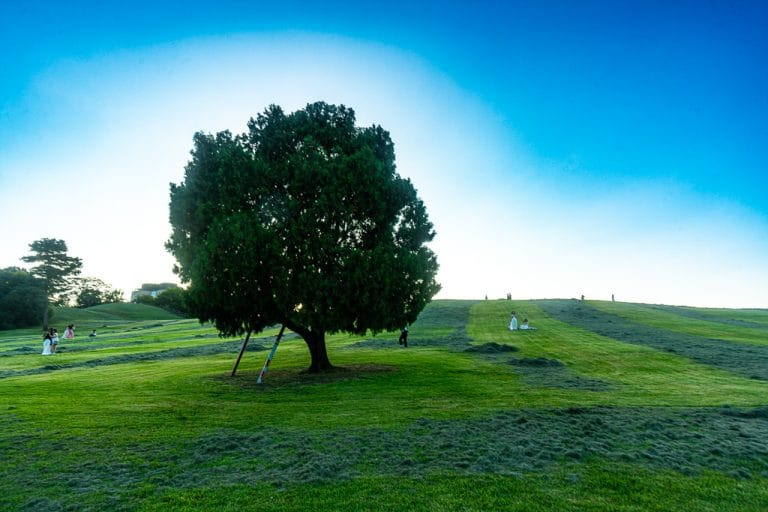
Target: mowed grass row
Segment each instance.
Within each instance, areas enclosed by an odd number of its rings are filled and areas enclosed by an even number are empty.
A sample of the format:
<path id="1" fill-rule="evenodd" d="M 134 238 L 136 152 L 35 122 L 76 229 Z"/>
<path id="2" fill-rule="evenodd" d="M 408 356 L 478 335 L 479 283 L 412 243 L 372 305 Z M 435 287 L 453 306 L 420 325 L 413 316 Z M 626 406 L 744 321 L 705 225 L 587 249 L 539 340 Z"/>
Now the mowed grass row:
<path id="1" fill-rule="evenodd" d="M 0 508 L 37 510 L 82 509 L 146 510 L 267 509 L 403 510 L 501 509 L 516 510 L 764 510 L 768 500 L 768 453 L 762 440 L 768 436 L 768 384 L 651 347 L 623 342 L 552 318 L 534 301 L 438 301 L 429 306 L 412 329 L 409 349 L 400 349 L 394 333 L 372 337 L 334 336 L 329 342 L 331 360 L 341 371 L 318 376 L 302 373 L 309 362 L 305 344 L 294 337 L 281 344 L 264 385 L 255 384 L 275 330 L 254 341 L 235 378 L 228 377 L 241 340 L 219 340 L 212 329 L 192 321 L 134 322 L 105 318 L 97 340 L 78 342 L 54 357 L 18 353 L 20 333 L 0 333 L 0 474 Z M 531 319 L 536 331 L 511 333 L 506 327 L 512 308 Z M 754 326 L 730 326 L 730 339 L 747 335 Z M 641 315 L 652 322 L 663 322 L 665 313 Z"/>
<path id="2" fill-rule="evenodd" d="M 746 320 L 740 319 L 738 313 L 709 312 L 705 309 L 703 314 L 696 310 L 648 305 L 598 301 L 590 301 L 589 304 L 600 310 L 620 316 L 646 325 L 671 331 L 727 341 L 764 346 L 768 346 L 768 324 L 758 322 L 760 317 L 754 313 L 745 316 L 754 320 Z M 768 310 L 762 314 L 768 318 Z"/>
<path id="3" fill-rule="evenodd" d="M 700 336 L 683 332 L 674 332 L 627 319 L 617 315 L 599 310 L 591 304 L 573 300 L 569 301 L 541 300 L 536 303 L 550 316 L 576 327 L 619 341 L 652 348 L 656 350 L 675 354 L 702 364 L 725 370 L 751 379 L 768 380 L 768 367 L 764 363 L 768 358 L 768 345 L 733 343 L 721 339 Z"/>
<path id="4" fill-rule="evenodd" d="M 694 308 L 681 306 L 653 305 L 651 307 L 658 310 L 669 311 L 679 315 L 702 320 L 742 326 L 757 327 L 768 328 L 768 309 L 729 309 L 707 308 Z"/>
<path id="5" fill-rule="evenodd" d="M 539 358 L 563 363 L 566 368 L 555 367 L 555 373 L 559 373 L 564 381 L 573 374 L 604 383 L 605 387 L 598 392 L 580 392 L 572 405 L 590 405 L 711 406 L 727 404 L 743 406 L 758 406 L 766 403 L 768 382 L 748 378 L 671 353 L 647 346 L 623 342 L 552 318 L 540 306 L 538 301 L 519 302 L 497 301 L 482 305 L 474 310 L 469 332 L 476 342 L 500 341 L 518 347 L 521 351 L 518 357 Z M 507 321 L 512 310 L 517 311 L 519 318 L 528 317 L 537 330 L 510 332 L 499 327 Z M 580 388 L 564 383 L 561 387 L 565 390 Z M 552 382 L 548 390 L 557 389 L 557 382 Z"/>

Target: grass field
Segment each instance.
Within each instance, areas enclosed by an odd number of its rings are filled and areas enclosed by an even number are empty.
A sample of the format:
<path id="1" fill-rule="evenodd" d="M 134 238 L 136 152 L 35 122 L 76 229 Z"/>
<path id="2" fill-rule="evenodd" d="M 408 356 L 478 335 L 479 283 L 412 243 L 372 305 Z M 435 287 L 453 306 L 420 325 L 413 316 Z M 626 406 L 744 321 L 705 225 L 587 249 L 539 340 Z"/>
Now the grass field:
<path id="1" fill-rule="evenodd" d="M 407 350 L 398 347 L 396 334 L 365 337 L 338 335 L 329 340 L 329 356 L 339 371 L 318 376 L 303 373 L 310 361 L 305 344 L 291 333 L 280 346 L 264 385 L 255 383 L 277 330 L 266 331 L 252 341 L 235 378 L 229 375 L 242 340 L 219 338 L 213 328 L 133 304 L 56 312 L 55 323 L 79 325 L 75 342 L 62 342 L 59 355 L 41 356 L 42 343 L 34 329 L 0 333 L 0 510 L 285 510 L 762 511 L 768 508 L 768 310 L 713 310 L 592 301 L 544 300 L 540 301 L 435 301 L 412 327 Z M 511 309 L 530 319 L 535 331 L 509 332 L 506 327 Z"/>

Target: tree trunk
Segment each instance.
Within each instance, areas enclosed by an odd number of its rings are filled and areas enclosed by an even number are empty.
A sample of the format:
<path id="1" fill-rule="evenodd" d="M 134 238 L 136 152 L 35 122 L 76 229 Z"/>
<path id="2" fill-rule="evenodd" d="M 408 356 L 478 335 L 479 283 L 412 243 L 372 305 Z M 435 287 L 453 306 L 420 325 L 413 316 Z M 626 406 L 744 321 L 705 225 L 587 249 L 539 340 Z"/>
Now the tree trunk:
<path id="1" fill-rule="evenodd" d="M 332 370 L 334 367 L 330 362 L 327 353 L 324 331 L 318 332 L 312 331 L 308 331 L 308 333 L 303 337 L 309 349 L 311 357 L 311 363 L 308 369 L 308 373 L 319 373 Z"/>
<path id="2" fill-rule="evenodd" d="M 44 308 L 43 317 L 43 330 L 48 332 L 49 328 L 49 303 L 46 301 Z"/>

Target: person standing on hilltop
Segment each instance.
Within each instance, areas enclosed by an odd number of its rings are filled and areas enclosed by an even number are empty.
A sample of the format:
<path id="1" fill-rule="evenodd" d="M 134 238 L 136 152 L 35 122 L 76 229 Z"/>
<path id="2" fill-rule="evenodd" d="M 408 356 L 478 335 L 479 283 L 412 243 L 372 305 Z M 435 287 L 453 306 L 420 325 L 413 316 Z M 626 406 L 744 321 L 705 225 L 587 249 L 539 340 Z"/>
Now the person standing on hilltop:
<path id="1" fill-rule="evenodd" d="M 516 312 L 512 310 L 512 314 L 511 319 L 509 325 L 509 330 L 514 331 L 518 330 L 518 321 L 516 317 Z"/>

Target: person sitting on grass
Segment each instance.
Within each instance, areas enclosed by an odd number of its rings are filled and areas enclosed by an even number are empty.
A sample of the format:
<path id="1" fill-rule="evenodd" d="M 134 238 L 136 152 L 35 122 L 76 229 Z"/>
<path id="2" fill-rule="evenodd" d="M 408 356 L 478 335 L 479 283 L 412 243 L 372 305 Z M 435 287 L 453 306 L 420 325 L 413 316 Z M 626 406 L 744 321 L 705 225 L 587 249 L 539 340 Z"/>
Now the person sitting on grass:
<path id="1" fill-rule="evenodd" d="M 535 330 L 536 328 L 529 325 L 528 319 L 526 318 L 525 318 L 522 323 L 521 327 L 519 328 L 522 330 Z"/>
<path id="2" fill-rule="evenodd" d="M 511 319 L 509 325 L 509 330 L 513 331 L 518 330 L 518 322 L 515 311 L 512 311 L 511 315 Z"/>

